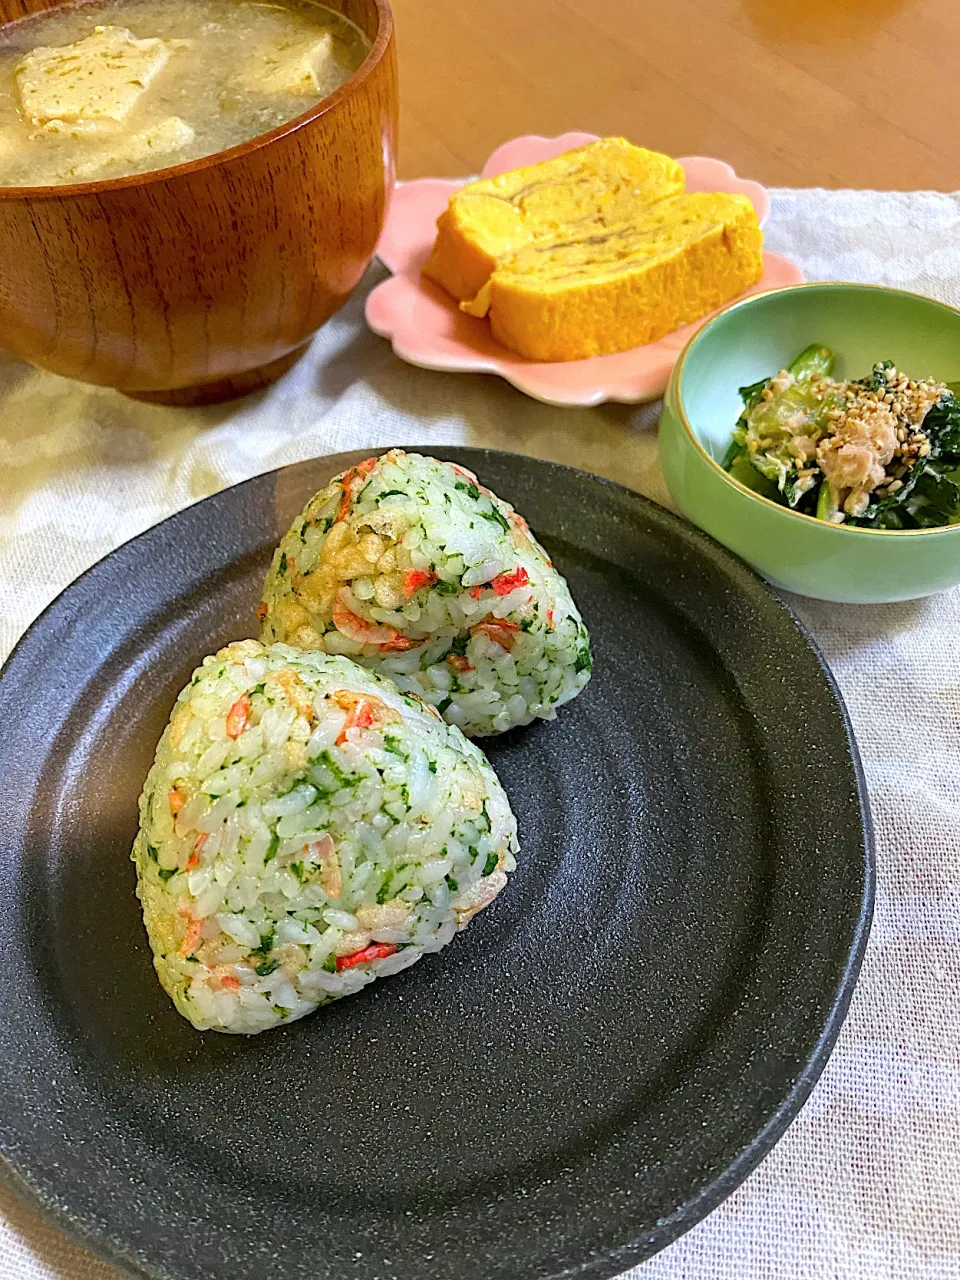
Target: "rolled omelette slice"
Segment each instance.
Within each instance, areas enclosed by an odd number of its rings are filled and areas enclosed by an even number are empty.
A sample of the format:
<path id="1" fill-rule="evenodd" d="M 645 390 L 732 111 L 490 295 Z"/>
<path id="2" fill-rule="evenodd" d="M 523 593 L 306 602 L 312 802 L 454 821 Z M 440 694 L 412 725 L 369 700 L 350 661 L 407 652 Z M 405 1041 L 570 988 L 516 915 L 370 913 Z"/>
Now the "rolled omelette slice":
<path id="1" fill-rule="evenodd" d="M 140 828 L 133 849 L 144 919 L 159 979 L 180 1012 L 197 1028 L 249 1035 L 292 1020 L 438 951 L 501 891 L 515 865 L 516 824 L 505 794 L 483 753 L 420 701 L 348 660 L 249 640 L 234 643 L 205 659 L 177 700 L 140 798 Z"/>
<path id="2" fill-rule="evenodd" d="M 370 458 L 336 478 L 307 504 L 277 548 L 263 588 L 261 638 L 347 656 L 392 678 L 403 689 L 416 693 L 471 737 L 496 734 L 539 718 L 554 719 L 557 708 L 577 695 L 590 678 L 591 662 L 588 634 L 565 581 L 531 533 L 525 520 L 462 467 L 393 449 L 379 458 Z"/>
<path id="3" fill-rule="evenodd" d="M 502 256 L 538 240 L 572 232 L 585 222 L 621 223 L 636 212 L 637 207 L 684 191 L 684 169 L 668 156 L 636 146 L 621 137 L 608 137 L 572 150 L 553 159 L 466 184 L 450 200 L 447 210 L 438 218 L 436 242 L 422 272 L 458 300 L 474 299 Z"/>
<path id="4" fill-rule="evenodd" d="M 697 193 L 673 196 L 639 212 L 631 221 L 618 226 L 588 228 L 584 233 L 537 241 L 501 259 L 475 301 L 460 306 L 474 316 L 488 316 L 494 336 L 505 346 L 527 358 L 540 361 L 567 361 L 617 352 L 650 343 L 730 301 L 759 280 L 763 272 L 762 235 L 753 205 L 744 195 Z"/>

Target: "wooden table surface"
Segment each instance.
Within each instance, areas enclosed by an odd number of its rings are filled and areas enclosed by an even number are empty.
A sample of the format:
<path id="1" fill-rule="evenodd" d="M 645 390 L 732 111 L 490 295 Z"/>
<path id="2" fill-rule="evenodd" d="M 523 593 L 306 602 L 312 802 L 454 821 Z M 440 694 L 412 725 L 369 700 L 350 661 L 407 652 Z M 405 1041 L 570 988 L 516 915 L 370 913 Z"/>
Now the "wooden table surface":
<path id="1" fill-rule="evenodd" d="M 774 185 L 960 189 L 960 0 L 392 0 L 398 29 L 402 102 L 400 177 L 458 175 L 476 171 L 494 146 L 520 133 L 556 134 L 571 129 L 627 136 L 631 141 L 676 155 L 699 153 L 726 158 L 742 174 Z"/>

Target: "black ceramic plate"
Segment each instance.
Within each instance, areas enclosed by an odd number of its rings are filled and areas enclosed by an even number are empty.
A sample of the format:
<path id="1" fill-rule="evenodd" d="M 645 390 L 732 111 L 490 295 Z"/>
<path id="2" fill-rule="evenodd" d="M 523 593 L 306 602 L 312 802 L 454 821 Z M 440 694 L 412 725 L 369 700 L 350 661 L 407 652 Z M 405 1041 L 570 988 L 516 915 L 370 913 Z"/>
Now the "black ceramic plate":
<path id="1" fill-rule="evenodd" d="M 154 978 L 129 860 L 139 790 L 176 693 L 203 655 L 252 630 L 261 581 L 273 547 L 307 497 L 358 455 L 319 460 L 257 478 L 188 509 L 117 550 L 71 586 L 26 634 L 0 677 L 0 1163 L 14 1184 L 53 1220 L 134 1275 L 185 1280 L 493 1280 L 614 1275 L 656 1251 L 715 1207 L 767 1152 L 804 1101 L 834 1042 L 855 981 L 873 902 L 871 849 L 862 778 L 844 709 L 818 656 L 787 610 L 746 567 L 711 541 L 631 491 L 572 470 L 506 454 L 444 449 L 525 513 L 567 577 L 594 638 L 594 680 L 558 718 L 488 743 L 521 825 L 520 867 L 498 902 L 443 954 L 286 1028 L 246 1040 L 196 1032 L 180 1018 Z"/>

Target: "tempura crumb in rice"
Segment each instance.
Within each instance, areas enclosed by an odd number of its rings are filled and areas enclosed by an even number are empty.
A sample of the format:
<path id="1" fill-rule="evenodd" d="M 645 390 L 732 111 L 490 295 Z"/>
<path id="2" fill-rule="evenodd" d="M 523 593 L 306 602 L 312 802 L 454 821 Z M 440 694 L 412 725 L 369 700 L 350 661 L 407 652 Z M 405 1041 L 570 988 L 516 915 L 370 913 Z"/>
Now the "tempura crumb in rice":
<path id="1" fill-rule="evenodd" d="M 481 751 L 425 704 L 347 659 L 249 640 L 234 643 L 205 659 L 177 700 L 140 798 L 141 827 L 133 849 L 143 913 L 160 981 L 180 1011 L 196 1028 L 250 1034 L 295 1019 L 443 948 L 504 886 L 517 849 L 516 826 L 506 795 Z"/>
<path id="2" fill-rule="evenodd" d="M 348 656 L 391 677 L 403 690 L 414 691 L 470 736 L 492 735 L 539 718 L 553 719 L 557 708 L 580 692 L 590 677 L 591 659 L 588 634 L 566 584 L 520 515 L 459 465 L 393 449 L 350 468 L 310 500 L 279 545 L 266 578 L 260 610 L 263 642 L 283 641 L 307 649 Z"/>

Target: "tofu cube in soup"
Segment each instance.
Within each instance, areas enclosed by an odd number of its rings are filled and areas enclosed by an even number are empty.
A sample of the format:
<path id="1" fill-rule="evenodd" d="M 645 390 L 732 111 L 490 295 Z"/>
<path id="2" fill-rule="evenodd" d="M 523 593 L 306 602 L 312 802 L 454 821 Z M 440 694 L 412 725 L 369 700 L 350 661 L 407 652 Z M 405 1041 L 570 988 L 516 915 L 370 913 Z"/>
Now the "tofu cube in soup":
<path id="1" fill-rule="evenodd" d="M 150 84 L 166 65 L 170 55 L 168 43 L 160 38 L 137 39 L 128 29 L 113 26 L 97 27 L 93 34 L 70 45 L 36 48 L 24 58 L 17 69 L 16 78 L 21 107 L 25 116 L 39 127 L 53 121 L 76 122 L 123 122 Z"/>
<path id="2" fill-rule="evenodd" d="M 64 169 L 58 176 L 65 178 L 80 179 L 99 174 L 110 176 L 109 171 L 118 168 L 128 170 L 139 167 L 151 157 L 161 158 L 172 154 L 191 144 L 195 137 L 195 132 L 191 126 L 178 117 L 173 116 L 163 120 L 151 127 L 122 140 L 118 140 L 105 150 L 98 152 L 95 156 Z"/>
<path id="3" fill-rule="evenodd" d="M 307 94 L 324 91 L 331 72 L 337 69 L 332 34 L 326 31 L 318 38 L 303 39 L 299 34 L 282 36 L 258 52 L 242 73 L 240 87 L 247 90 L 269 94 Z"/>

